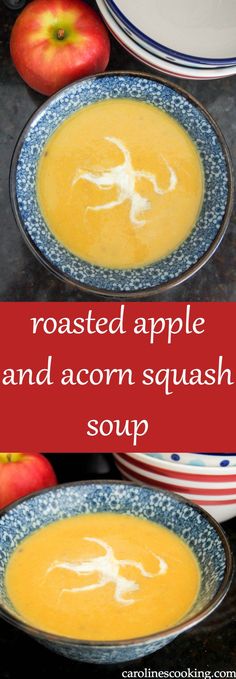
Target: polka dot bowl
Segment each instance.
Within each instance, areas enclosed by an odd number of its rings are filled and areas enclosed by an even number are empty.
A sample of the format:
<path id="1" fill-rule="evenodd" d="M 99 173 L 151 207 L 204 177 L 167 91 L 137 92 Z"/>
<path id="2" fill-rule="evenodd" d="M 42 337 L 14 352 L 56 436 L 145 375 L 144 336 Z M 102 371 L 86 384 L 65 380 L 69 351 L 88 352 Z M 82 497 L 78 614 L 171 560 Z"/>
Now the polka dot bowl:
<path id="1" fill-rule="evenodd" d="M 115 459 L 118 467 L 124 478 L 140 483 L 148 484 L 152 487 L 160 488 L 169 491 L 177 492 L 193 502 L 205 508 L 220 523 L 236 516 L 236 477 L 235 454 L 224 456 L 220 460 L 223 465 L 211 466 L 204 464 L 184 464 L 185 455 L 192 455 L 187 453 L 126 453 L 124 454 L 115 454 Z M 205 459 L 205 454 L 201 454 Z"/>
<path id="2" fill-rule="evenodd" d="M 0 515 L 0 615 L 6 620 L 27 633 L 52 650 L 74 660 L 93 663 L 124 663 L 154 652 L 161 648 L 204 619 L 218 607 L 229 589 L 232 577 L 233 566 L 230 548 L 224 533 L 218 524 L 202 510 L 174 494 L 122 482 L 101 482 L 93 481 L 59 486 L 37 493 L 8 506 Z M 139 516 L 158 523 L 171 530 L 187 542 L 198 560 L 201 571 L 201 584 L 199 594 L 190 612 L 173 628 L 146 637 L 110 642 L 82 641 L 44 632 L 31 626 L 21 618 L 9 600 L 5 583 L 5 575 L 10 556 L 22 540 L 40 528 L 58 520 L 87 513 L 95 513 L 103 511 Z"/>
<path id="3" fill-rule="evenodd" d="M 209 454 L 205 453 L 189 453 L 185 452 L 183 453 L 152 453 L 151 455 L 163 460 L 172 462 L 176 462 L 181 465 L 193 465 L 199 467 L 201 466 L 206 467 L 213 467 L 211 466 L 223 468 L 236 466 L 236 453 L 223 454 L 213 453 Z"/>
<path id="4" fill-rule="evenodd" d="M 168 289 L 184 281 L 200 269 L 214 253 L 226 231 L 233 206 L 233 189 L 232 170 L 229 152 L 219 128 L 201 104 L 179 87 L 149 74 L 129 73 L 104 73 L 76 82 L 60 91 L 48 100 L 33 116 L 23 131 L 17 144 L 13 158 L 10 179 L 10 191 L 13 210 L 18 225 L 24 238 L 32 251 L 52 273 L 88 292 L 113 297 L 137 298 Z M 47 141 L 56 128 L 72 114 L 92 103 L 113 98 L 130 98 L 147 102 L 163 110 L 175 118 L 190 135 L 197 146 L 202 162 L 205 180 L 205 192 L 202 209 L 194 229 L 182 245 L 165 258 L 144 267 L 128 269 L 111 269 L 93 265 L 74 255 L 58 242 L 48 227 L 41 213 L 37 197 L 36 184 L 38 162 Z"/>

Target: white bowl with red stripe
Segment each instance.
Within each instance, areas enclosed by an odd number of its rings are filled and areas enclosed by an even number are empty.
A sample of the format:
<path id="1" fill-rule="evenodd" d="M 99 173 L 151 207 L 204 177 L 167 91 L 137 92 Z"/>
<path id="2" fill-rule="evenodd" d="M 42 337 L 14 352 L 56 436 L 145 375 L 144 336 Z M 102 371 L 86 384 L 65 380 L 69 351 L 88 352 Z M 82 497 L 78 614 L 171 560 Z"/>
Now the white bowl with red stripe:
<path id="1" fill-rule="evenodd" d="M 197 467 L 190 465 L 179 464 L 173 461 L 160 459 L 151 454 L 139 453 L 126 453 L 122 454 L 114 454 L 115 460 L 120 472 L 125 479 L 169 491 L 176 492 L 206 509 L 217 521 L 222 522 L 236 516 L 236 469 L 233 467 Z"/>

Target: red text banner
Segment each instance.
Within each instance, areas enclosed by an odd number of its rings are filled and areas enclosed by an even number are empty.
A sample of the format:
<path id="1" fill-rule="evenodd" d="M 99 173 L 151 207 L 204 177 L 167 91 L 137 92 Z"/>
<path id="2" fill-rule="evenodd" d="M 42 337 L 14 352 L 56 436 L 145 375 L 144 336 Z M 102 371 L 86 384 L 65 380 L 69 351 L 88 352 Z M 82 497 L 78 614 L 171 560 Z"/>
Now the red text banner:
<path id="1" fill-rule="evenodd" d="M 236 360 L 235 345 L 236 325 L 234 304 L 206 303 L 135 303 L 79 302 L 75 303 L 4 303 L 0 304 L 1 322 L 0 392 L 1 426 L 1 446 L 4 451 L 85 452 L 121 452 L 174 451 L 235 452 L 235 426 Z"/>

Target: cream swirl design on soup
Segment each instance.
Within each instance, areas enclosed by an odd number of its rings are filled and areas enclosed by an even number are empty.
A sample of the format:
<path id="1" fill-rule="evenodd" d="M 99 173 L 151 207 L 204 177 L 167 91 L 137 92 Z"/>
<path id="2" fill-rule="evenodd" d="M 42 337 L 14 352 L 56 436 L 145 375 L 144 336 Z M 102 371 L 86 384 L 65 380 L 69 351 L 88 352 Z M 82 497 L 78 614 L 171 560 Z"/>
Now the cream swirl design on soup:
<path id="1" fill-rule="evenodd" d="M 79 576 L 99 573 L 100 579 L 95 583 L 78 587 L 63 588 L 60 593 L 59 598 L 65 593 L 75 593 L 94 590 L 104 587 L 109 583 L 114 583 L 114 600 L 118 603 L 125 605 L 130 605 L 135 603 L 135 599 L 130 598 L 124 599 L 124 596 L 139 589 L 138 583 L 120 574 L 120 568 L 129 566 L 135 568 L 146 578 L 154 578 L 160 576 L 165 575 L 168 569 L 166 561 L 149 550 L 148 550 L 158 562 L 159 566 L 158 572 L 154 573 L 150 573 L 144 568 L 142 563 L 134 560 L 126 559 L 117 560 L 111 546 L 102 540 L 90 537 L 83 537 L 85 541 L 93 542 L 106 550 L 104 555 L 86 560 L 81 560 L 77 562 L 63 561 L 55 560 L 47 570 L 46 577 L 56 569 L 61 569 L 73 572 Z"/>
<path id="2" fill-rule="evenodd" d="M 57 240 L 75 255 L 91 264 L 112 269 L 129 269 L 142 267 L 169 255 L 189 236 L 200 213 L 204 194 L 204 176 L 201 158 L 196 145 L 185 129 L 173 117 L 157 107 L 145 102 L 119 98 L 100 101 L 89 105 L 70 116 L 58 127 L 48 140 L 39 160 L 37 175 L 37 196 L 40 208 L 45 221 Z"/>
<path id="3" fill-rule="evenodd" d="M 199 565 L 192 550 L 176 533 L 154 522 L 132 515 L 118 513 L 93 511 L 68 518 L 59 519 L 35 531 L 21 542 L 11 556 L 7 567 L 6 580 L 7 594 L 15 609 L 23 619 L 40 629 L 75 639 L 98 640 L 132 639 L 172 627 L 191 609 L 199 591 L 201 576 Z"/>
<path id="4" fill-rule="evenodd" d="M 142 196 L 136 189 L 136 182 L 141 179 L 145 179 L 152 184 L 155 193 L 162 196 L 176 189 L 177 181 L 177 175 L 162 155 L 162 160 L 169 172 L 169 185 L 165 190 L 158 185 L 157 177 L 152 173 L 144 170 L 135 170 L 133 166 L 130 152 L 122 141 L 115 137 L 106 136 L 105 140 L 118 147 L 123 154 L 124 158 L 124 162 L 107 170 L 91 172 L 78 169 L 72 181 L 72 186 L 82 179 L 94 184 L 101 190 L 110 190 L 115 187 L 117 188 L 117 200 L 113 200 L 104 204 L 95 206 L 87 206 L 87 210 L 97 211 L 104 210 L 109 210 L 122 204 L 127 200 L 131 202 L 129 215 L 131 223 L 136 227 L 144 227 L 147 221 L 141 218 L 142 213 L 151 208 L 150 200 Z"/>

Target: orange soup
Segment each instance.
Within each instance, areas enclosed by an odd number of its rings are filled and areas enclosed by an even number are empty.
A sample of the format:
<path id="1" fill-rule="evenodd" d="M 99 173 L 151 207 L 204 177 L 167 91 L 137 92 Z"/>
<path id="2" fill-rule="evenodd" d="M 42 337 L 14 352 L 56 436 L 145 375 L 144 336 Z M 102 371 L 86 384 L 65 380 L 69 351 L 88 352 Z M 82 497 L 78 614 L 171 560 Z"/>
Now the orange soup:
<path id="1" fill-rule="evenodd" d="M 35 532 L 21 543 L 10 558 L 6 574 L 6 584 L 9 597 L 16 610 L 25 621 L 40 629 L 64 636 L 86 640 L 116 640 L 148 635 L 175 625 L 186 615 L 195 602 L 200 587 L 200 570 L 194 554 L 185 542 L 171 531 L 153 522 L 132 516 L 108 513 L 84 515 L 55 522 Z"/>
<path id="2" fill-rule="evenodd" d="M 202 164 L 195 144 L 182 126 L 171 116 L 150 104 L 130 99 L 113 99 L 92 104 L 72 115 L 58 127 L 49 140 L 39 162 L 37 181 L 38 201 L 46 223 L 57 239 L 72 253 L 93 264 L 111 268 L 126 268 L 146 265 L 164 257 L 177 248 L 191 233 L 201 209 L 204 187 Z"/>

